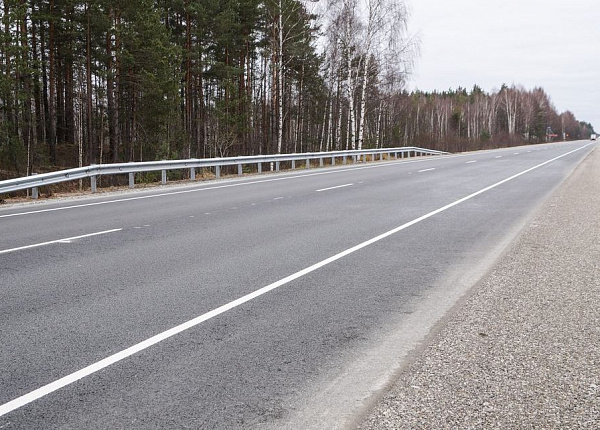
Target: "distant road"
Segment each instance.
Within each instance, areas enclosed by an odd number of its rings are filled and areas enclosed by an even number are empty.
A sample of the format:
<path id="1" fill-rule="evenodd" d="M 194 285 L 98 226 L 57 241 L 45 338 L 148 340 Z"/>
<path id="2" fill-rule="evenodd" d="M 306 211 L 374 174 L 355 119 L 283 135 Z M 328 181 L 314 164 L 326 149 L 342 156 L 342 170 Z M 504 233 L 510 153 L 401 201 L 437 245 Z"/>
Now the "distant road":
<path id="1" fill-rule="evenodd" d="M 589 141 L 514 148 L 408 161 L 395 161 L 252 177 L 77 200 L 0 208 L 0 428 L 341 428 L 354 420 L 427 332 L 485 272 L 538 207 L 594 147 Z"/>

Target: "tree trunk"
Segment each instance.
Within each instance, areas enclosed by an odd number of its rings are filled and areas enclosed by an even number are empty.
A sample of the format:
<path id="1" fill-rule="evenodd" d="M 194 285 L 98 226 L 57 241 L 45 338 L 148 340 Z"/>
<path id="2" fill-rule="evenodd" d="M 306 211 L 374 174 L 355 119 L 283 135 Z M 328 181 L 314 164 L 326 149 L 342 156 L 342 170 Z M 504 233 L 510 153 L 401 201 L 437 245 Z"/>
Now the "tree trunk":
<path id="1" fill-rule="evenodd" d="M 382 147 L 381 142 L 380 136 L 381 130 L 381 125 L 383 109 L 384 103 L 382 99 L 380 102 L 378 113 L 378 117 L 376 127 L 376 148 L 378 148 Z"/>
<path id="2" fill-rule="evenodd" d="M 45 138 L 44 117 L 42 106 L 42 99 L 39 78 L 39 68 L 34 75 L 33 87 L 35 108 L 34 115 L 34 121 L 36 133 L 35 134 L 35 146 L 40 140 L 44 142 Z M 32 36 L 32 56 L 33 64 L 37 64 L 39 60 L 38 47 L 38 32 L 37 27 L 32 20 L 31 26 Z M 32 15 L 35 11 L 32 5 Z M 32 163 L 35 165 L 35 158 Z M 42 62 L 42 68 L 43 66 L 43 60 Z M 42 50 L 44 49 L 42 45 Z"/>
<path id="3" fill-rule="evenodd" d="M 56 125 L 57 121 L 56 114 L 56 101 L 55 97 L 56 93 L 55 51 L 55 35 L 54 10 L 55 2 L 54 0 L 50 0 L 50 11 L 49 34 L 49 45 L 48 49 L 49 55 L 49 80 L 48 103 L 48 141 L 51 161 L 55 166 L 57 162 L 56 153 Z"/>
<path id="4" fill-rule="evenodd" d="M 277 63 L 276 67 L 277 71 L 277 90 L 278 94 L 277 99 L 278 124 L 277 133 L 277 154 L 280 154 L 282 149 L 283 131 L 283 81 L 284 83 L 283 74 L 283 28 L 282 5 L 282 0 L 279 0 L 278 32 L 278 44 Z"/>
<path id="5" fill-rule="evenodd" d="M 109 139 L 109 158 L 114 163 L 119 162 L 120 133 L 118 120 L 119 116 L 118 95 L 118 82 L 117 78 L 118 74 L 118 62 L 115 61 L 115 55 L 113 51 L 118 43 L 113 46 L 113 35 L 111 30 L 108 30 L 106 37 L 107 65 L 106 64 L 107 74 L 107 99 L 108 117 Z M 109 11 L 109 20 L 113 26 L 117 24 L 116 13 L 112 7 Z"/>
<path id="6" fill-rule="evenodd" d="M 19 42 L 21 47 L 22 63 L 25 67 L 25 72 L 21 77 L 23 88 L 23 96 L 24 100 L 23 104 L 22 113 L 23 120 L 21 125 L 23 142 L 27 149 L 27 175 L 31 174 L 32 151 L 34 148 L 32 142 L 36 133 L 34 122 L 32 119 L 32 112 L 31 75 L 29 72 L 29 53 L 27 23 L 27 15 L 24 13 L 20 22 L 20 27 Z M 20 0 L 21 8 L 26 8 L 26 4 L 25 0 Z"/>
<path id="7" fill-rule="evenodd" d="M 340 150 L 342 143 L 342 125 L 343 109 L 342 96 L 341 81 L 338 81 L 337 99 L 338 105 L 338 114 L 336 130 L 335 141 L 335 148 Z M 346 150 L 348 146 L 346 143 Z"/>
<path id="8" fill-rule="evenodd" d="M 361 115 L 359 124 L 358 145 L 358 149 L 361 150 L 362 149 L 364 133 L 365 122 L 366 114 L 366 91 L 368 80 L 368 71 L 371 57 L 367 51 L 364 61 L 363 78 L 361 97 L 360 102 L 360 115 Z"/>
<path id="9" fill-rule="evenodd" d="M 92 85 L 91 39 L 91 22 L 89 6 L 86 4 L 87 25 L 86 38 L 86 79 L 87 95 L 86 99 L 87 109 L 86 115 L 87 141 L 87 150 L 89 159 L 88 162 L 97 161 L 96 147 L 94 143 L 93 117 L 92 119 L 93 111 L 93 105 L 92 94 L 93 90 Z"/>
<path id="10" fill-rule="evenodd" d="M 347 86 L 349 105 L 348 138 L 346 144 L 347 150 L 349 142 L 352 150 L 356 149 L 355 134 L 355 110 L 353 88 L 352 77 L 351 58 L 348 54 L 348 63 Z"/>
<path id="11" fill-rule="evenodd" d="M 186 61 L 185 84 L 185 125 L 187 145 L 187 158 L 191 158 L 191 149 L 193 132 L 193 118 L 192 81 L 192 57 L 191 16 L 189 12 L 189 0 L 186 0 L 185 6 L 186 12 Z"/>

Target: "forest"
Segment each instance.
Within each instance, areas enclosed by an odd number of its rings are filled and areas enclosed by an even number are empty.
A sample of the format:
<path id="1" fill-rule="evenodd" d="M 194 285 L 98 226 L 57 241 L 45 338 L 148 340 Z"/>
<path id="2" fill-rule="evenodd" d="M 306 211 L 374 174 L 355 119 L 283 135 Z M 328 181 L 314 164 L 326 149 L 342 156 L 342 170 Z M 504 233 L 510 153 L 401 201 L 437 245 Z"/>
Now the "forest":
<path id="1" fill-rule="evenodd" d="M 487 93 L 478 87 L 434 92 L 406 91 L 407 81 L 418 55 L 418 42 L 407 33 L 408 12 L 403 2 L 396 0 L 170 0 L 0 0 L 0 180 L 32 173 L 102 163 L 382 147 L 419 146 L 449 151 L 461 151 L 563 139 L 588 138 L 593 128 L 570 112 L 558 113 L 543 88 L 528 89 L 500 84 L 500 89 Z"/>

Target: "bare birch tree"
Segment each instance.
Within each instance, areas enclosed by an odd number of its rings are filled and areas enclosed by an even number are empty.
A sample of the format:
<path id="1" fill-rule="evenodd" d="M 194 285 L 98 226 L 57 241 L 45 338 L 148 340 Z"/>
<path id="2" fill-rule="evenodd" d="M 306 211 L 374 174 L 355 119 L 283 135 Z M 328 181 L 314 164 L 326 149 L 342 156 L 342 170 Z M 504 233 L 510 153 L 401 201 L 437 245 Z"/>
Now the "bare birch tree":
<path id="1" fill-rule="evenodd" d="M 358 103 L 360 107 L 360 116 L 358 128 L 358 149 L 362 149 L 364 138 L 365 122 L 367 115 L 366 91 L 368 84 L 369 73 L 373 61 L 382 64 L 394 57 L 399 58 L 406 56 L 404 64 L 411 64 L 413 53 L 409 51 L 408 47 L 413 45 L 412 40 L 407 37 L 406 27 L 408 15 L 404 2 L 396 0 L 362 0 L 361 8 L 366 21 L 362 29 L 364 29 L 361 59 L 362 63 L 362 80 L 360 97 Z M 398 67 L 399 63 L 395 61 L 391 63 Z"/>

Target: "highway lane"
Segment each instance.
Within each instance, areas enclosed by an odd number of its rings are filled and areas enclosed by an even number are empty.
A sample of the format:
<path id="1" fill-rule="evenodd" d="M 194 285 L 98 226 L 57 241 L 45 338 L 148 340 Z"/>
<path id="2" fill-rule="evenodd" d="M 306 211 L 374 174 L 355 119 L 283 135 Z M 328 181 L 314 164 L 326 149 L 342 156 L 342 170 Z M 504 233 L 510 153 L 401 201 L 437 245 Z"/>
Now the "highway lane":
<path id="1" fill-rule="evenodd" d="M 216 182 L 178 191 L 165 190 L 136 192 L 134 196 L 92 197 L 80 203 L 58 203 L 27 205 L 26 209 L 0 210 L 0 219 L 6 220 L 15 215 L 26 215 L 18 218 L 29 218 L 33 215 L 44 214 L 33 221 L 27 219 L 19 224 L 17 220 L 12 220 L 14 229 L 4 232 L 3 243 L 6 247 L 16 246 L 20 243 L 27 243 L 29 236 L 34 242 L 44 238 L 52 240 L 58 235 L 69 237 L 87 233 L 90 228 L 108 229 L 126 217 L 132 225 L 139 224 L 141 220 L 154 221 L 161 216 L 171 217 L 171 204 L 176 204 L 182 213 L 188 211 L 196 215 L 199 202 L 206 213 L 213 213 L 238 207 L 247 207 L 250 201 L 255 204 L 286 196 L 296 198 L 316 190 L 347 184 L 354 186 L 361 186 L 361 174 L 369 175 L 371 169 L 383 170 L 379 180 L 385 181 L 388 172 L 412 174 L 433 169 L 422 164 L 444 164 L 443 168 L 460 165 L 465 156 L 461 155 L 450 160 L 437 158 L 433 160 L 403 161 L 357 167 L 330 169 L 323 171 L 301 171 L 277 177 L 256 177 L 240 181 Z M 515 156 L 519 150 L 507 149 L 504 156 L 496 155 L 490 156 L 485 152 L 469 155 L 467 163 L 477 162 L 478 157 L 482 161 L 497 160 L 501 157 Z M 541 149 L 523 149 L 522 157 L 527 154 L 529 159 L 536 160 L 532 155 L 538 155 Z M 110 209 L 105 211 L 103 205 L 122 207 L 116 210 Z M 487 169 L 487 164 L 479 164 L 478 169 Z M 136 203 L 132 211 L 132 205 L 123 205 L 132 201 Z M 32 228 L 33 223 L 38 223 L 38 228 Z M 471 169 L 476 175 L 479 170 Z M 159 213 L 163 208 L 166 213 Z M 218 196 L 217 201 L 212 198 Z M 549 149 L 555 147 L 543 147 Z"/>
<path id="2" fill-rule="evenodd" d="M 580 142 L 486 152 L 409 162 L 395 162 L 218 182 L 180 189 L 168 189 L 72 202 L 0 210 L 0 270 L 2 274 L 0 312 L 0 405 L 148 338 L 488 186 L 586 145 Z M 483 269 L 540 202 L 566 177 L 592 147 L 585 147 L 311 273 L 258 298 L 1 417 L 15 428 L 38 427 L 240 427 L 317 422 L 318 409 L 310 400 L 335 391 L 331 386 L 369 378 L 353 375 L 342 379 L 339 374 L 361 360 L 414 318 L 425 305 L 435 308 L 418 327 L 434 323 L 468 286 L 467 282 L 449 295 L 449 282 Z M 344 400 L 327 402 L 324 419 L 337 419 L 334 411 L 358 410 L 363 403 L 349 393 Z M 112 233 L 20 250 L 15 248 L 115 229 Z M 387 351 L 390 371 L 410 342 Z M 373 374 L 362 389 L 371 392 L 381 377 Z M 414 328 L 414 343 L 423 333 Z"/>

